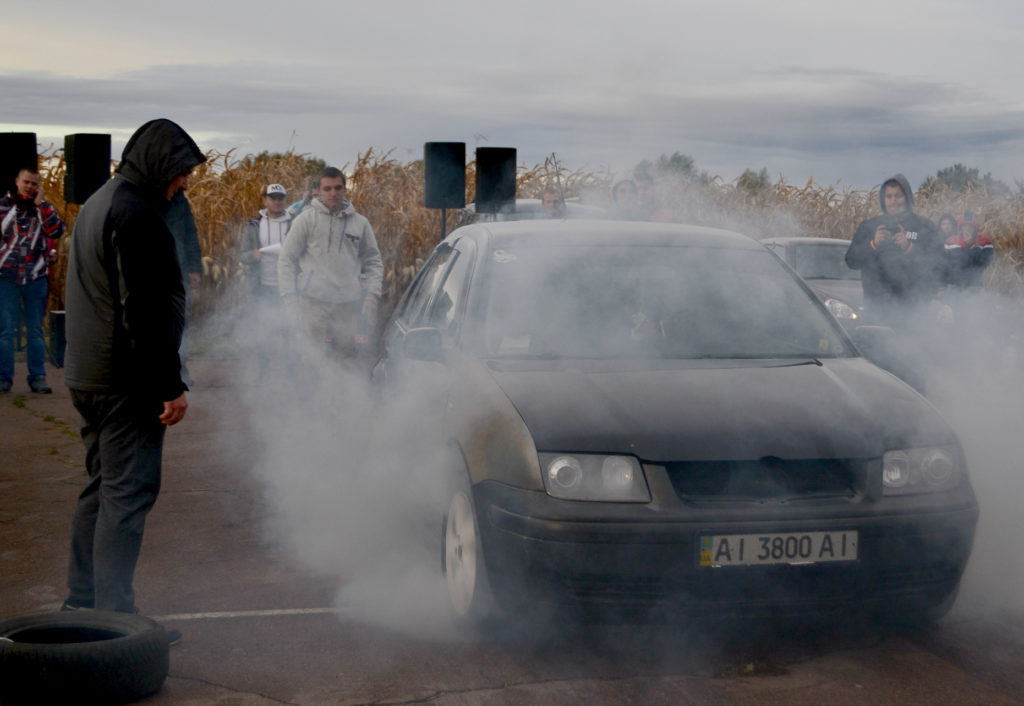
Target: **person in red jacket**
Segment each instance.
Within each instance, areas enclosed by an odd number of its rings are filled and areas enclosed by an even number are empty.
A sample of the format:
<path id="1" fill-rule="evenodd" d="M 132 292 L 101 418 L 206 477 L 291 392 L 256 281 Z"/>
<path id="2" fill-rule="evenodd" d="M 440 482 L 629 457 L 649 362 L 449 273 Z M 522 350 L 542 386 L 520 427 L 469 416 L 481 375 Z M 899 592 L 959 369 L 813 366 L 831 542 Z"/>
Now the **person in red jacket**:
<path id="1" fill-rule="evenodd" d="M 979 225 L 970 211 L 958 220 L 958 232 L 945 240 L 946 265 L 946 279 L 948 284 L 960 288 L 977 290 L 981 288 L 984 272 L 991 262 L 994 254 L 994 247 L 992 241 L 979 233 Z"/>

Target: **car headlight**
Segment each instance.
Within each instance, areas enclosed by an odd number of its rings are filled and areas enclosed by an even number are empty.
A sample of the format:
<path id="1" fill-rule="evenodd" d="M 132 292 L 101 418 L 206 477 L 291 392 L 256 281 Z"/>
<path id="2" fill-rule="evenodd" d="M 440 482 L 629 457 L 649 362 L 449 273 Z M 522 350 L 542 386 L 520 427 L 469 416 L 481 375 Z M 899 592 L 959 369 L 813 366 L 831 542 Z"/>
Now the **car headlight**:
<path id="1" fill-rule="evenodd" d="M 618 502 L 650 502 L 650 493 L 641 467 L 636 457 L 621 455 L 579 454 L 563 454 L 539 453 L 545 488 L 550 496 L 562 499 L 572 500 Z"/>
<path id="2" fill-rule="evenodd" d="M 930 447 L 926 448 L 888 451 L 883 455 L 882 466 L 883 494 L 888 495 L 915 494 L 944 491 L 954 488 L 960 484 L 962 472 L 959 451 L 954 447 Z"/>
<path id="3" fill-rule="evenodd" d="M 825 306 L 834 317 L 838 319 L 847 319 L 856 320 L 858 316 L 855 310 L 851 306 L 840 300 L 832 298 L 829 298 L 824 301 Z"/>

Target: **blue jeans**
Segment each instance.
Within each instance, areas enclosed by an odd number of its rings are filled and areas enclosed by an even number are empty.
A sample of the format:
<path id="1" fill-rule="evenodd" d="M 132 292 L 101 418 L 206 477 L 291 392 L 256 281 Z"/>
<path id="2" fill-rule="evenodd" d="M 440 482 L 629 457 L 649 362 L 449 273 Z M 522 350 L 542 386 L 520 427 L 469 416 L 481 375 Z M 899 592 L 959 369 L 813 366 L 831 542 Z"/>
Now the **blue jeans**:
<path id="1" fill-rule="evenodd" d="M 47 303 L 48 287 L 45 277 L 22 285 L 0 279 L 0 379 L 13 382 L 15 345 L 20 313 L 24 309 L 24 321 L 27 332 L 27 361 L 29 378 L 45 376 L 45 343 L 43 331 L 43 318 Z"/>

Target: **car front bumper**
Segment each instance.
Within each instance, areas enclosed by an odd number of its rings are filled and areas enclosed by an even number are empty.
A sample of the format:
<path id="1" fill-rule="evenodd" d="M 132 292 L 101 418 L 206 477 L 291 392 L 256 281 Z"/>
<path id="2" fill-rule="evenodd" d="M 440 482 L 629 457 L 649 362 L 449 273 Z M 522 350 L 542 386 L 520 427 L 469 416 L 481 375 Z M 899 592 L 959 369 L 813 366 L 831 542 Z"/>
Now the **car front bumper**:
<path id="1" fill-rule="evenodd" d="M 665 604 L 682 613 L 728 615 L 775 615 L 856 610 L 899 612 L 933 610 L 954 596 L 971 550 L 979 510 L 970 489 L 944 497 L 887 498 L 871 505 L 804 504 L 788 507 L 760 504 L 707 507 L 661 507 L 645 504 L 567 502 L 493 482 L 475 485 L 474 494 L 490 584 L 502 602 L 521 601 L 523 595 L 546 602 L 627 610 Z M 700 565 L 700 537 L 710 535 L 852 531 L 858 532 L 857 560 L 817 564 L 709 567 Z"/>

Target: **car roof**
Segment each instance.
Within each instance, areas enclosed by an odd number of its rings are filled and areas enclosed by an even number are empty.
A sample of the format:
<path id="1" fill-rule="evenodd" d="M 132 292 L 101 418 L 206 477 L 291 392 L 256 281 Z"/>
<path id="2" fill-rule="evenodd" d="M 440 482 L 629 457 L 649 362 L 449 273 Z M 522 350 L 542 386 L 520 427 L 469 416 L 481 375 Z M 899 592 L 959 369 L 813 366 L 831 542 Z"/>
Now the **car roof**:
<path id="1" fill-rule="evenodd" d="M 527 246 L 555 245 L 564 246 L 621 245 L 682 246 L 757 250 L 762 248 L 756 240 L 736 232 L 700 226 L 629 221 L 567 219 L 563 220 L 518 221 L 479 223 L 459 228 L 445 239 L 451 246 L 465 236 L 486 243 L 493 250 L 514 245 Z"/>
<path id="2" fill-rule="evenodd" d="M 784 245 L 795 244 L 803 244 L 826 245 L 840 244 L 845 247 L 849 247 L 850 241 L 845 239 L 807 236 L 788 236 L 786 237 L 772 237 L 764 238 L 759 241 L 763 244 L 768 244 L 768 243 Z"/>
<path id="3" fill-rule="evenodd" d="M 496 215 L 500 217 L 493 220 L 495 221 L 528 220 L 534 218 L 544 218 L 545 214 L 541 199 L 525 198 L 517 198 L 512 202 L 506 204 L 496 214 L 484 213 L 476 214 L 476 203 L 469 203 L 462 210 L 484 218 Z M 603 216 L 606 211 L 601 207 L 585 204 L 570 198 L 563 201 L 564 212 L 569 216 L 599 218 Z"/>

